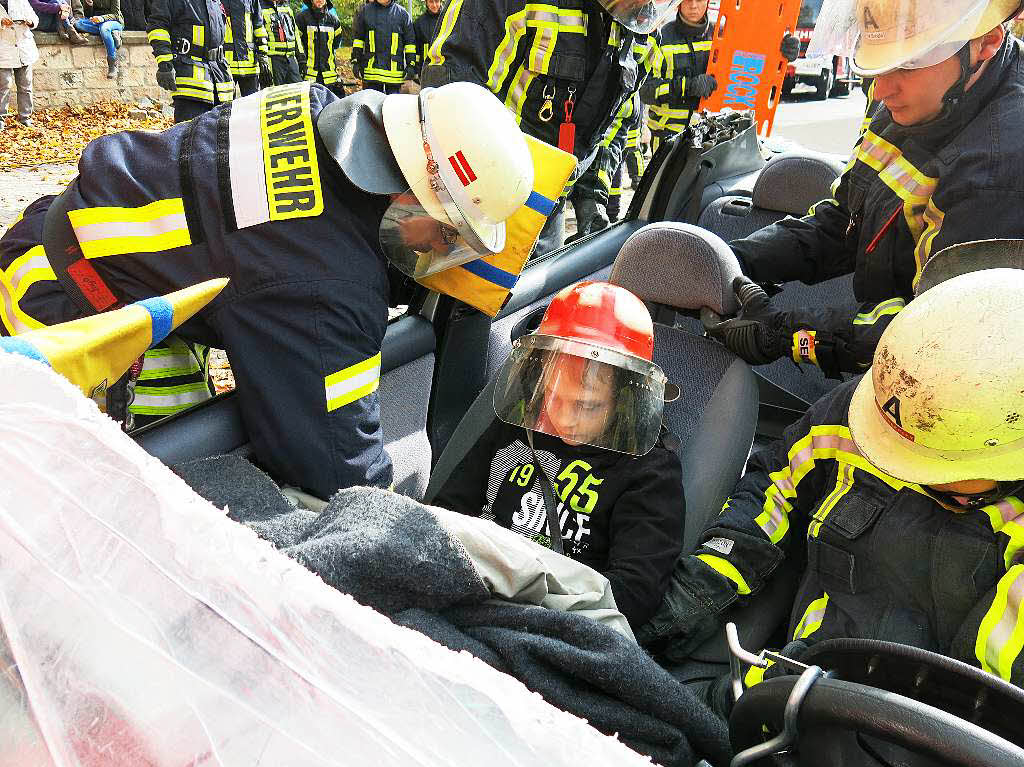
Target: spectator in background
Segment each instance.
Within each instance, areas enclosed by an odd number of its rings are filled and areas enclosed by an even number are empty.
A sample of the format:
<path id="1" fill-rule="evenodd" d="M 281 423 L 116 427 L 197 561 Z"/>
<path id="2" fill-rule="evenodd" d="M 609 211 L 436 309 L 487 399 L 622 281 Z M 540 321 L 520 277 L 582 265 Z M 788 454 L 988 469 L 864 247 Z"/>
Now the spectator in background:
<path id="1" fill-rule="evenodd" d="M 39 24 L 36 29 L 41 32 L 55 32 L 63 39 L 76 44 L 82 44 L 86 41 L 73 26 L 73 15 L 70 0 L 29 0 L 31 6 L 39 18 Z"/>
<path id="2" fill-rule="evenodd" d="M 417 52 L 416 38 L 411 17 L 406 9 L 393 0 L 376 0 L 371 4 L 365 4 L 356 16 L 353 27 L 352 65 L 356 77 L 363 81 L 363 87 L 380 91 L 389 94 L 399 93 L 403 82 L 416 76 L 419 70 L 416 64 Z"/>
<path id="3" fill-rule="evenodd" d="M 296 17 L 296 25 L 299 39 L 298 62 L 306 80 L 323 84 L 340 97 L 345 97 L 344 87 L 339 81 L 337 70 L 336 50 L 341 45 L 340 22 L 326 0 L 312 0 L 313 5 L 302 10 Z"/>
<path id="4" fill-rule="evenodd" d="M 32 65 L 40 57 L 31 31 L 40 23 L 37 15 L 27 0 L 0 0 L 0 131 L 4 128 L 3 116 L 7 111 L 12 80 L 16 83 L 18 107 L 17 122 L 25 126 L 31 126 L 31 116 L 33 112 Z"/>
<path id="5" fill-rule="evenodd" d="M 108 66 L 107 78 L 115 79 L 118 73 L 116 54 L 122 43 L 121 32 L 124 28 L 124 22 L 120 8 L 120 0 L 73 0 L 73 10 L 76 21 L 74 25 L 77 31 L 99 36 L 103 42 L 106 51 Z"/>
<path id="6" fill-rule="evenodd" d="M 295 16 L 287 0 L 267 0 L 267 4 L 262 10 L 262 16 L 267 35 L 268 51 L 272 68 L 274 84 L 279 85 L 301 82 L 302 79 L 297 61 L 300 43 L 298 36 Z"/>
<path id="7" fill-rule="evenodd" d="M 436 35 L 444 8 L 443 0 L 426 0 L 426 11 L 414 21 L 414 30 L 416 41 L 417 68 L 421 68 L 426 59 L 427 50 Z"/>

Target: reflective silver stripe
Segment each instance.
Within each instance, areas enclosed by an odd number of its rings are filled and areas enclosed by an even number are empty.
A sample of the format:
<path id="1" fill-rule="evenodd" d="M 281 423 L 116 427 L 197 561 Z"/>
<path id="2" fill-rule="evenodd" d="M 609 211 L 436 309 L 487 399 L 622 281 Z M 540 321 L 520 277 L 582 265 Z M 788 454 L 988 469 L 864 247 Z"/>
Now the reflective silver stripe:
<path id="1" fill-rule="evenodd" d="M 233 102 L 229 124 L 229 160 L 231 192 L 237 227 L 244 228 L 267 222 L 270 218 L 269 198 L 267 193 L 259 110 L 262 94 L 258 93 Z"/>
<path id="2" fill-rule="evenodd" d="M 75 235 L 80 243 L 119 237 L 148 237 L 165 234 L 187 228 L 187 222 L 184 213 L 173 213 L 148 221 L 128 221 L 80 225 L 75 228 Z"/>
<path id="3" fill-rule="evenodd" d="M 176 391 L 177 387 L 168 387 L 167 393 L 138 392 L 141 387 L 136 387 L 135 397 L 132 403 L 132 409 L 155 407 L 168 407 L 181 408 L 200 403 L 212 398 L 209 390 L 202 384 L 194 384 L 196 390 L 190 391 Z M 159 390 L 160 386 L 151 386 L 146 389 Z"/>

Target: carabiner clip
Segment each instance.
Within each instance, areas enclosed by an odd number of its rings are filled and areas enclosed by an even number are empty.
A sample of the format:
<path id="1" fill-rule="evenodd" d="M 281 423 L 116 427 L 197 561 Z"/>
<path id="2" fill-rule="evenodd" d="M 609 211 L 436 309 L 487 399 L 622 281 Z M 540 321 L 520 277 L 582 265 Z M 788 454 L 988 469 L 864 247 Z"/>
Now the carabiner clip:
<path id="1" fill-rule="evenodd" d="M 549 84 L 545 84 L 542 93 L 543 102 L 538 114 L 538 118 L 544 122 L 548 122 L 552 119 L 554 112 L 553 100 L 556 95 L 556 89 L 554 85 Z"/>

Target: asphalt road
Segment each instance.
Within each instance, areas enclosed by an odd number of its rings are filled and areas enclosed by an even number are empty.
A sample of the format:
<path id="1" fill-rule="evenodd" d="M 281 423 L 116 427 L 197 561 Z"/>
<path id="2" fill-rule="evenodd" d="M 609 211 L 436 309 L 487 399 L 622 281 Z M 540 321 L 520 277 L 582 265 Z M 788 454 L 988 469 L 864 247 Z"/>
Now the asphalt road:
<path id="1" fill-rule="evenodd" d="M 848 96 L 818 101 L 809 86 L 798 86 L 794 93 L 780 104 L 776 114 L 772 137 L 777 141 L 793 142 L 809 149 L 848 156 L 858 134 L 866 106 L 866 97 L 858 87 Z"/>

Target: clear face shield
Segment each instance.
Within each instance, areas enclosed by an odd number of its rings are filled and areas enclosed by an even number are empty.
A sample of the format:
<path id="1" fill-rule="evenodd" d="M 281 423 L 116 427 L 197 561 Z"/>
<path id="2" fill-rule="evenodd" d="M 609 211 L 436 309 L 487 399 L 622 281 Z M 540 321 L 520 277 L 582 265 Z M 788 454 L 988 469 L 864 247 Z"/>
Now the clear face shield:
<path id="1" fill-rule="evenodd" d="M 583 444 L 638 456 L 647 454 L 657 442 L 661 430 L 667 380 L 659 366 L 640 358 L 574 339 L 534 334 L 517 340 L 509 357 L 498 374 L 493 397 L 496 416 L 506 423 L 559 438 L 571 445 Z"/>
<path id="2" fill-rule="evenodd" d="M 492 221 L 484 215 L 466 192 L 465 187 L 477 178 L 474 170 L 461 152 L 440 161 L 435 160 L 433 147 L 439 147 L 421 96 L 419 100 L 420 122 L 426 159 L 423 178 L 436 197 L 437 207 L 432 214 L 411 189 L 395 197 L 381 220 L 379 238 L 384 254 L 397 269 L 412 278 L 417 279 L 502 251 L 505 244 L 505 223 Z"/>
<path id="3" fill-rule="evenodd" d="M 988 0 L 931 0 L 927 3 L 916 0 L 825 0 L 818 16 L 807 52 L 808 59 L 819 56 L 851 57 L 854 71 L 863 76 L 876 76 L 898 69 L 920 69 L 935 65 L 953 56 L 974 37 L 989 5 Z M 1003 21 L 998 18 L 993 28 Z"/>
<path id="4" fill-rule="evenodd" d="M 600 5 L 619 23 L 638 34 L 649 34 L 657 29 L 675 13 L 680 0 L 599 0 Z"/>

